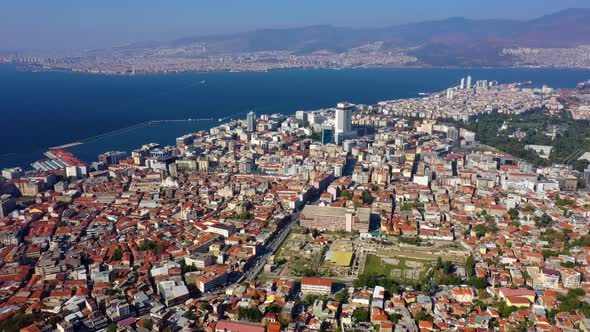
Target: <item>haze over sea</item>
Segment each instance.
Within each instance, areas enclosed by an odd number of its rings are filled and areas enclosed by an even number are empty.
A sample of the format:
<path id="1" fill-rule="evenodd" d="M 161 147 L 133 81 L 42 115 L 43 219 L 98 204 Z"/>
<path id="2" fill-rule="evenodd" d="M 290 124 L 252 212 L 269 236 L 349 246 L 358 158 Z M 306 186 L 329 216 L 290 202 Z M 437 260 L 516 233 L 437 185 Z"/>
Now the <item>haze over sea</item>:
<path id="1" fill-rule="evenodd" d="M 154 74 L 133 76 L 110 76 L 64 72 L 20 72 L 11 65 L 0 65 L 0 168 L 18 166 L 28 169 L 31 162 L 44 158 L 42 154 L 49 147 L 65 144 L 151 120 L 214 118 L 214 121 L 160 123 L 136 127 L 103 136 L 68 149 L 85 161 L 94 161 L 99 153 L 111 150 L 130 151 L 146 143 L 174 144 L 175 138 L 187 133 L 207 129 L 218 124 L 217 119 L 225 117 L 244 118 L 247 110 L 253 110 L 258 114 L 279 112 L 289 114 L 301 109 L 310 110 L 334 106 L 339 101 L 369 104 L 382 100 L 415 97 L 421 92 L 436 92 L 458 83 L 461 77 L 472 75 L 474 82 L 480 79 L 497 80 L 501 83 L 532 80 L 534 86 L 549 85 L 555 88 L 572 88 L 579 82 L 590 78 L 590 70 L 542 69 L 451 69 L 433 68 L 415 69 L 385 68 L 330 70 L 292 70 L 267 72 Z"/>

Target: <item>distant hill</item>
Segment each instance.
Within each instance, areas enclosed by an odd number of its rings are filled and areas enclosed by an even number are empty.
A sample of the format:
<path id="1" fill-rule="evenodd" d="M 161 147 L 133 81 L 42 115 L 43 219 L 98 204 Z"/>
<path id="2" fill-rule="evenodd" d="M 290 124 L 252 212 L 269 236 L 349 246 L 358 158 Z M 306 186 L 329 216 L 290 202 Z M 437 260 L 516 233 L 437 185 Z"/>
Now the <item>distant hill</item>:
<path id="1" fill-rule="evenodd" d="M 385 48 L 416 48 L 414 54 L 425 59 L 441 58 L 441 53 L 453 57 L 461 57 L 462 52 L 479 55 L 504 47 L 571 47 L 583 44 L 590 44 L 590 9 L 569 9 L 528 21 L 500 20 L 473 20 L 459 17 L 379 28 L 356 29 L 323 25 L 284 29 L 264 29 L 241 33 L 183 38 L 167 42 L 150 42 L 133 44 L 122 48 L 128 49 L 162 47 L 187 47 L 197 44 L 206 45 L 208 53 L 235 53 L 269 51 L 288 51 L 300 54 L 309 54 L 319 51 L 341 52 L 370 43 L 381 41 Z"/>
<path id="2" fill-rule="evenodd" d="M 381 28 L 368 28 L 358 29 L 321 25 L 283 29 L 263 29 L 239 33 L 204 36 L 193 36 L 164 42 L 146 41 L 109 49 L 85 51 L 86 56 L 112 55 L 116 57 L 135 56 L 145 59 L 152 57 L 166 57 L 170 59 L 177 57 L 193 58 L 215 55 L 239 55 L 248 60 L 251 53 L 284 51 L 282 60 L 271 59 L 267 61 L 286 61 L 285 56 L 330 55 L 346 53 L 351 63 L 358 65 L 371 63 L 370 59 L 385 52 L 405 55 L 413 60 L 409 62 L 393 62 L 403 65 L 408 64 L 418 66 L 539 66 L 590 67 L 590 47 L 584 49 L 583 54 L 575 47 L 590 44 L 590 9 L 569 9 L 527 21 L 495 19 L 477 20 L 459 17 L 390 26 Z M 369 54 L 367 58 L 356 62 L 358 54 Z M 533 53 L 527 48 L 537 48 Z"/>

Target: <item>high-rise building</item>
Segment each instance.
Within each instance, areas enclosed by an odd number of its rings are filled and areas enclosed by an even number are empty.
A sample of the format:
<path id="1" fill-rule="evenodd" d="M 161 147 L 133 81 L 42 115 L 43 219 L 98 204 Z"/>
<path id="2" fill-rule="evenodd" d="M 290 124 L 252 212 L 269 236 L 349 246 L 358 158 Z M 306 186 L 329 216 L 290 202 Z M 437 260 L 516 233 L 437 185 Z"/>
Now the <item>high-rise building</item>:
<path id="1" fill-rule="evenodd" d="M 98 160 L 106 164 L 117 164 L 120 163 L 118 162 L 127 158 L 127 153 L 124 151 L 109 151 L 98 155 Z"/>
<path id="2" fill-rule="evenodd" d="M 447 91 L 447 93 L 446 98 L 449 99 L 453 99 L 453 90 L 452 88 L 448 88 Z"/>
<path id="3" fill-rule="evenodd" d="M 472 81 L 472 77 L 469 75 L 468 77 L 467 75 L 466 84 L 466 88 L 469 89 L 471 88 L 472 84 L 471 85 Z"/>
<path id="4" fill-rule="evenodd" d="M 3 169 L 1 173 L 2 177 L 3 177 L 8 180 L 12 180 L 17 179 L 23 176 L 24 174 L 23 170 L 19 167 L 13 167 L 15 168 L 11 168 Z"/>
<path id="5" fill-rule="evenodd" d="M 462 78 L 460 82 L 460 89 L 463 89 L 461 90 L 465 89 L 465 78 Z"/>
<path id="6" fill-rule="evenodd" d="M 448 139 L 450 139 L 454 141 L 457 141 L 459 138 L 459 131 L 454 127 L 449 127 L 447 131 L 447 135 Z"/>
<path id="7" fill-rule="evenodd" d="M 334 134 L 333 127 L 331 126 L 322 126 L 322 132 L 321 130 L 322 139 L 321 137 L 322 143 L 323 144 L 328 144 L 333 143 Z"/>
<path id="8" fill-rule="evenodd" d="M 336 110 L 335 119 L 335 133 L 347 133 L 351 131 L 352 121 L 352 107 L 347 105 L 340 105 L 344 107 L 339 106 Z"/>
<path id="9" fill-rule="evenodd" d="M 256 129 L 256 114 L 252 111 L 250 111 L 247 115 L 247 131 L 250 132 L 254 132 Z"/>
<path id="10" fill-rule="evenodd" d="M 303 121 L 307 121 L 308 116 L 307 112 L 300 110 L 301 111 L 296 111 L 296 119 L 299 120 Z"/>

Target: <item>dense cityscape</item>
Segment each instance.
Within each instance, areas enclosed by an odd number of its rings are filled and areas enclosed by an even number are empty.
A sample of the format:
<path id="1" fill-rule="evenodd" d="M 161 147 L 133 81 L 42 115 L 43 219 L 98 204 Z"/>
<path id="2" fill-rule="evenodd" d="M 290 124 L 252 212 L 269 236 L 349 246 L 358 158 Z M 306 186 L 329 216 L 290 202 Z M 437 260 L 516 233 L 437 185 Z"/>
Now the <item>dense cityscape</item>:
<path id="1" fill-rule="evenodd" d="M 370 106 L 341 102 L 333 108 L 297 112 L 293 115 L 248 113 L 246 119 L 223 121 L 209 130 L 179 136 L 174 147 L 148 142 L 134 151 L 107 151 L 91 162 L 83 161 L 64 149 L 52 149 L 31 166 L 3 169 L 0 178 L 0 331 L 206 331 L 210 332 L 349 331 L 569 331 L 590 329 L 589 279 L 590 219 L 590 150 L 581 145 L 563 158 L 551 151 L 564 148 L 552 145 L 526 144 L 526 152 L 553 161 L 542 166 L 480 142 L 482 126 L 487 116 L 505 116 L 507 120 L 493 128 L 495 136 L 525 143 L 528 131 L 515 127 L 509 119 L 536 116 L 556 119 L 564 115 L 578 122 L 589 118 L 588 81 L 573 89 L 532 88 L 529 82 L 504 83 L 465 77 L 447 90 L 414 98 L 379 102 Z M 538 134 L 555 143 L 568 129 L 556 126 Z"/>

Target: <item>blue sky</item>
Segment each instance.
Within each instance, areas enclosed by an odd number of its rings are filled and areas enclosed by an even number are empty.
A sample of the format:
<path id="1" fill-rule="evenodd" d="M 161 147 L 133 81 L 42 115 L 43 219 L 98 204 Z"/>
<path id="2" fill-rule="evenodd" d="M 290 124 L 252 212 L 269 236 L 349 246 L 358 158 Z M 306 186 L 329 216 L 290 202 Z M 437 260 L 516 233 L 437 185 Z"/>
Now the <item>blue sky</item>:
<path id="1" fill-rule="evenodd" d="M 529 19 L 567 8 L 590 7 L 589 0 L 387 0 L 158 0 L 0 0 L 0 50 L 29 49 L 105 47 L 146 40 L 166 40 L 193 35 L 202 35 L 250 30 L 260 28 L 276 28 L 323 24 L 358 27 L 374 27 L 458 16 L 478 19 L 491 18 Z"/>

